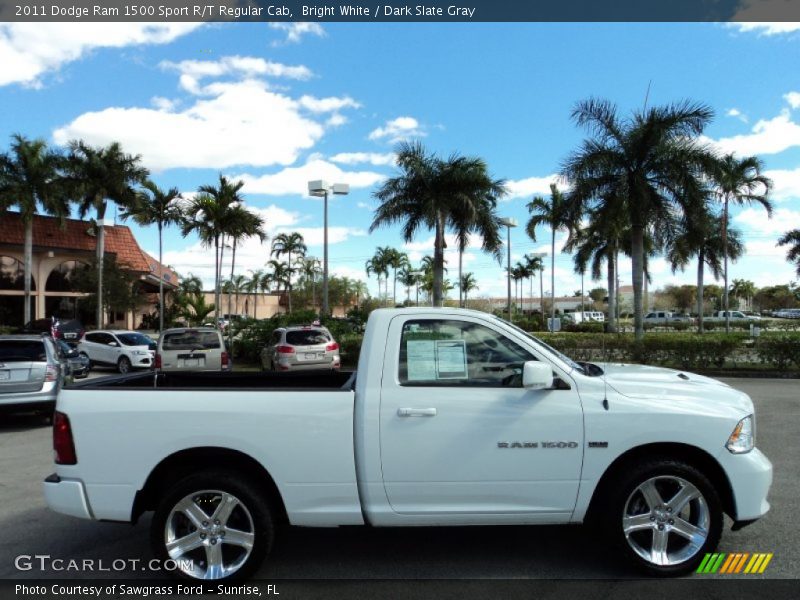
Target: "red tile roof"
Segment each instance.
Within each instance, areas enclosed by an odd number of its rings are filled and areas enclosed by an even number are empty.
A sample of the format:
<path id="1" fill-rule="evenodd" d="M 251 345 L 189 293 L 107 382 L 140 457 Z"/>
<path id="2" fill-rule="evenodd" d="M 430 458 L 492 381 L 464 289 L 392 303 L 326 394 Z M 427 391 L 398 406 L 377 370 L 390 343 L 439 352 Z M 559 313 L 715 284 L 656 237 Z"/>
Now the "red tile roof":
<path id="1" fill-rule="evenodd" d="M 53 249 L 94 252 L 96 248 L 96 238 L 93 232 L 93 222 L 66 218 L 62 223 L 58 218 L 36 215 L 33 224 L 33 241 L 34 249 Z M 129 227 L 122 225 L 105 226 L 105 252 L 115 255 L 120 264 L 130 270 L 139 273 L 150 273 L 158 279 L 158 261 L 140 248 Z M 22 246 L 24 242 L 24 227 L 18 213 L 8 212 L 0 215 L 0 245 Z M 176 285 L 179 279 L 176 273 L 164 265 L 164 277 L 165 281 Z"/>

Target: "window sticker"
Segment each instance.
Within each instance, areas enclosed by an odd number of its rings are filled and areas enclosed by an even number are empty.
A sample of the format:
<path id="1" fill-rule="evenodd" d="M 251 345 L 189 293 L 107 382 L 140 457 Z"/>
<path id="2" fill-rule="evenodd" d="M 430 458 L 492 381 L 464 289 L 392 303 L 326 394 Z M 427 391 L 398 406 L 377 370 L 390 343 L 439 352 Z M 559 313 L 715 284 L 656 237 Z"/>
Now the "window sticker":
<path id="1" fill-rule="evenodd" d="M 435 342 L 436 346 L 436 379 L 465 379 L 468 377 L 466 353 L 466 342 L 463 340 L 439 340 Z"/>
<path id="2" fill-rule="evenodd" d="M 408 381 L 426 381 L 435 380 L 437 375 L 434 340 L 415 340 L 407 342 L 406 348 L 407 352 L 407 375 Z"/>

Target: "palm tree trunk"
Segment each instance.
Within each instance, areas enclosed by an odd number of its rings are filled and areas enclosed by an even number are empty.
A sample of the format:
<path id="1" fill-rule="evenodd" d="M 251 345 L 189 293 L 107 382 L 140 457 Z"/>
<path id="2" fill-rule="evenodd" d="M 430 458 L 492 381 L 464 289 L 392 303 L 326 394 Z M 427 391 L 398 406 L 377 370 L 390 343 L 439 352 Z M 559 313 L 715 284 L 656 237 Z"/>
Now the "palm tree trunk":
<path id="1" fill-rule="evenodd" d="M 643 276 L 644 270 L 643 266 L 644 244 L 644 228 L 640 225 L 633 225 L 632 230 L 632 275 L 633 293 L 635 339 L 640 342 L 644 337 L 643 321 Z"/>
<path id="2" fill-rule="evenodd" d="M 97 309 L 96 313 L 97 321 L 97 327 L 102 329 L 104 321 L 103 316 L 104 312 L 103 301 L 103 284 L 104 240 L 105 235 L 103 219 L 104 220 L 106 206 L 104 202 L 97 210 L 97 234 L 96 249 L 97 271 Z"/>
<path id="3" fill-rule="evenodd" d="M 617 302 L 615 285 L 616 277 L 616 267 L 613 253 L 607 257 L 608 269 L 607 268 L 608 287 L 608 292 L 609 332 L 617 332 L 616 317 L 616 302 Z"/>
<path id="4" fill-rule="evenodd" d="M 529 278 L 530 298 L 531 305 L 530 306 L 530 313 L 529 317 L 532 317 L 532 309 L 533 287 L 533 270 L 530 271 L 531 275 Z"/>
<path id="5" fill-rule="evenodd" d="M 724 205 L 722 231 L 723 252 L 724 264 L 724 279 L 723 302 L 725 313 L 725 327 L 726 333 L 730 333 L 730 313 L 729 306 L 728 283 L 728 240 L 727 236 L 728 222 L 728 198 L 726 194 Z"/>
<path id="6" fill-rule="evenodd" d="M 541 264 L 542 268 L 539 270 L 540 290 L 540 311 L 542 318 L 543 326 L 546 331 L 545 322 L 544 308 L 543 295 L 543 274 L 544 270 L 543 265 L 544 265 L 543 260 Z"/>
<path id="7" fill-rule="evenodd" d="M 162 233 L 163 225 L 160 220 L 158 223 L 159 247 L 159 332 L 163 331 L 164 327 L 164 300 L 163 277 L 163 238 Z"/>
<path id="8" fill-rule="evenodd" d="M 219 284 L 220 266 L 221 259 L 220 250 L 219 236 L 215 235 L 215 266 L 214 295 L 215 301 L 214 305 L 215 327 L 218 326 L 219 312 L 219 298 L 220 288 Z"/>
<path id="9" fill-rule="evenodd" d="M 464 309 L 463 290 L 462 291 L 463 284 L 462 276 L 463 254 L 463 250 L 459 249 L 458 279 L 459 285 L 459 307 Z"/>
<path id="10" fill-rule="evenodd" d="M 396 292 L 397 274 L 397 270 L 395 267 L 393 270 L 393 307 L 396 306 Z"/>
<path id="11" fill-rule="evenodd" d="M 551 324 L 551 328 L 554 328 L 555 320 L 555 285 L 554 281 L 555 279 L 554 272 L 555 250 L 555 228 L 552 229 L 551 244 L 551 316 L 552 319 Z"/>
<path id="12" fill-rule="evenodd" d="M 232 288 L 233 288 L 234 269 L 235 261 L 236 244 L 236 240 L 234 240 L 232 250 L 232 259 L 231 268 L 230 283 L 228 295 L 228 312 L 229 318 L 232 313 L 231 306 L 232 297 L 234 292 Z M 238 299 L 237 301 L 237 314 L 238 312 Z"/>
<path id="13" fill-rule="evenodd" d="M 705 258 L 704 253 L 701 249 L 698 255 L 697 284 L 697 301 L 698 323 L 698 332 L 702 334 L 704 329 L 703 322 L 703 316 L 704 304 L 703 300 L 704 296 L 703 290 L 704 284 L 704 264 Z"/>
<path id="14" fill-rule="evenodd" d="M 221 301 L 222 272 L 224 264 L 224 258 L 225 236 L 224 234 L 221 235 L 220 252 L 217 277 L 217 289 L 216 296 L 218 300 L 216 308 L 216 316 L 218 320 L 220 315 Z"/>
<path id="15" fill-rule="evenodd" d="M 444 219 L 442 213 L 437 211 L 435 229 L 435 238 L 434 259 L 432 300 L 434 307 L 441 307 L 443 303 L 443 297 L 442 286 L 443 282 L 444 242 Z"/>
<path id="16" fill-rule="evenodd" d="M 23 324 L 27 325 L 31 320 L 31 290 L 32 268 L 32 253 L 33 231 L 33 216 L 25 222 L 24 257 L 24 319 Z M 42 282 L 40 282 L 40 291 L 41 289 Z"/>

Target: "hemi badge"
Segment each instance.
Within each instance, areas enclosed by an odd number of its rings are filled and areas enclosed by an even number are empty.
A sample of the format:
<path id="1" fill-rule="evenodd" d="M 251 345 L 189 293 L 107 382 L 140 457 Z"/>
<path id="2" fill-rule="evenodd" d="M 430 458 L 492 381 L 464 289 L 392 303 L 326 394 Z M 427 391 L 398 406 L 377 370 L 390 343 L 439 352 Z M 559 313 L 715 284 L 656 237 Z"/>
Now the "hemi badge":
<path id="1" fill-rule="evenodd" d="M 588 447 L 591 448 L 607 448 L 608 446 L 608 442 L 606 441 L 592 441 L 588 442 Z"/>

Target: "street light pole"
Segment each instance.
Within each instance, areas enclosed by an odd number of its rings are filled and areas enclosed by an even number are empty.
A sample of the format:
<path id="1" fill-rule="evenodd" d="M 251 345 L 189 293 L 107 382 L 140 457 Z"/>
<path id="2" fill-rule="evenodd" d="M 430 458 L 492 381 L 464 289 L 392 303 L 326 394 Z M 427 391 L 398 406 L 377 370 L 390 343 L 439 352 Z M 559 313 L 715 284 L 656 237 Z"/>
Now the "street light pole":
<path id="1" fill-rule="evenodd" d="M 511 241 L 510 234 L 511 228 L 516 226 L 516 222 L 512 219 L 508 218 L 502 218 L 497 222 L 507 227 L 507 302 L 508 320 L 512 321 L 511 308 Z"/>
<path id="2" fill-rule="evenodd" d="M 345 195 L 349 193 L 349 185 L 338 183 L 332 185 L 323 180 L 308 181 L 308 189 L 309 195 L 317 197 L 322 197 L 324 201 L 324 217 L 323 280 L 323 294 L 321 315 L 329 316 L 329 298 L 328 287 L 329 273 L 328 250 L 328 195 L 330 191 L 335 195 Z"/>

